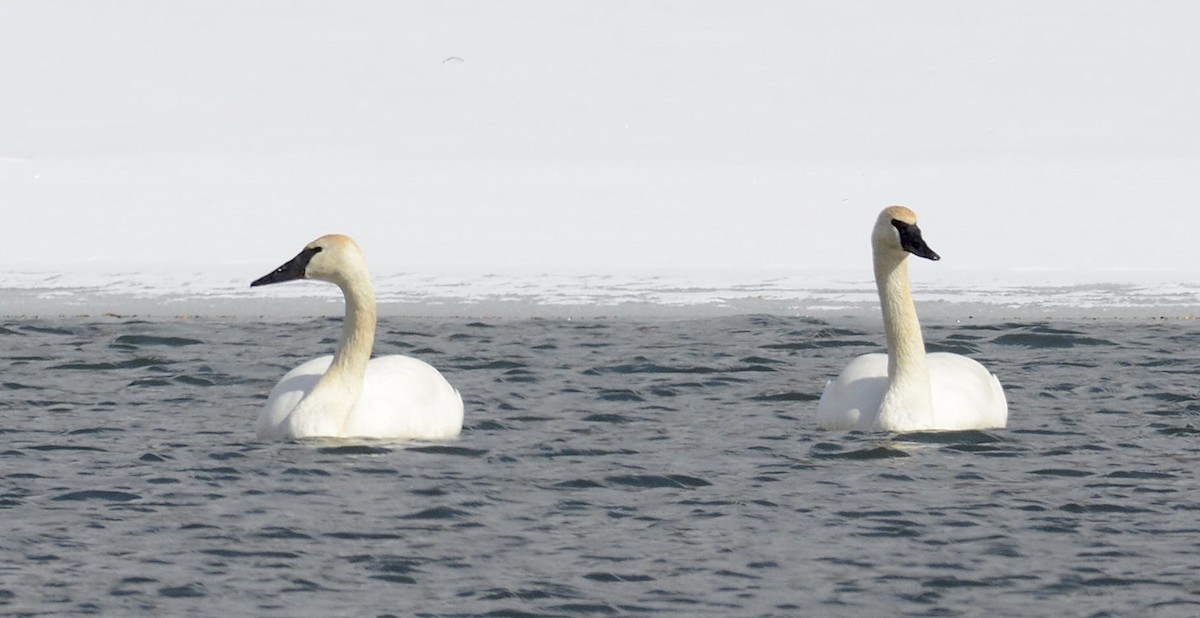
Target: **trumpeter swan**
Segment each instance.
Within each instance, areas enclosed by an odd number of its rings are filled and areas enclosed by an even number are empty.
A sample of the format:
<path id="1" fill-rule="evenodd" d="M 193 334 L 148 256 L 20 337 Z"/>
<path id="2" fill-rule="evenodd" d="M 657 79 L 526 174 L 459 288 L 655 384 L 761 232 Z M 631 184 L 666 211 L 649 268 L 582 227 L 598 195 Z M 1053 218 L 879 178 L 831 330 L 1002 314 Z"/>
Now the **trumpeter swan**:
<path id="1" fill-rule="evenodd" d="M 345 297 L 345 320 L 335 354 L 310 360 L 287 373 L 272 390 L 257 422 L 256 433 L 260 439 L 295 439 L 313 437 L 415 439 L 450 439 L 460 434 L 463 417 L 462 397 L 435 368 L 420 360 L 398 355 L 371 358 L 376 326 L 376 302 L 364 255 L 352 239 L 342 235 L 326 235 L 308 244 L 296 257 L 253 283 L 251 287 L 301 279 L 314 279 L 337 284 Z"/>
<path id="2" fill-rule="evenodd" d="M 817 408 L 818 423 L 825 429 L 869 429 L 899 432 L 926 430 L 962 430 L 1006 427 L 1007 403 L 1000 381 L 976 360 L 952 353 L 926 353 L 920 326 L 911 293 L 907 264 L 908 253 L 932 260 L 941 259 L 923 240 L 913 211 L 900 205 L 883 209 L 876 222 L 872 236 L 875 278 L 881 304 L 888 352 L 862 355 L 851 361 L 837 378 L 827 383 Z"/>

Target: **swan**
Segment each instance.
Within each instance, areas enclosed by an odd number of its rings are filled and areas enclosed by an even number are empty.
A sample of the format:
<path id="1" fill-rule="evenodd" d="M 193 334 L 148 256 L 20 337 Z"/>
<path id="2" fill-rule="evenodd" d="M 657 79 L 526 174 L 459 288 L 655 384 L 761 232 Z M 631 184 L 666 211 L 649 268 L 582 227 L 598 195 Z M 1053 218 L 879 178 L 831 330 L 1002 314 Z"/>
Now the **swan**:
<path id="1" fill-rule="evenodd" d="M 817 407 L 818 422 L 823 428 L 835 430 L 856 429 L 901 432 L 927 430 L 958 430 L 1004 428 L 1007 421 L 1007 402 L 999 379 L 974 359 L 951 353 L 926 353 L 920 326 L 911 293 L 907 264 L 908 253 L 935 261 L 941 258 L 923 240 L 914 211 L 901 206 L 892 206 L 882 211 L 873 228 L 872 238 L 875 278 L 881 305 L 888 352 L 862 355 L 851 361 L 837 378 L 827 383 Z"/>
<path id="2" fill-rule="evenodd" d="M 302 279 L 314 279 L 337 284 L 345 298 L 344 326 L 335 353 L 310 360 L 291 370 L 276 384 L 257 420 L 256 434 L 260 440 L 286 440 L 315 437 L 332 438 L 374 438 L 436 440 L 454 438 L 462 431 L 463 407 L 461 396 L 434 367 L 420 360 L 395 354 L 371 359 L 376 327 L 376 302 L 365 259 L 356 242 L 345 235 L 326 235 L 308 244 L 298 255 L 272 272 L 252 282 L 251 287 Z"/>

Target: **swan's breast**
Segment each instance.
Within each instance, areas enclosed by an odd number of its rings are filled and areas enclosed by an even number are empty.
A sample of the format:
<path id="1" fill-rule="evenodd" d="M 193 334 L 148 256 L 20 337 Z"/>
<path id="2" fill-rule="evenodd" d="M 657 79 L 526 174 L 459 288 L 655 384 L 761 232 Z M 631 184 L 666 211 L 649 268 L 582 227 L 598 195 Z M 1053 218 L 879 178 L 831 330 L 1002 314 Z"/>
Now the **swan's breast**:
<path id="1" fill-rule="evenodd" d="M 841 430 L 873 427 L 877 421 L 879 408 L 888 386 L 887 368 L 888 358 L 886 354 L 864 354 L 852 360 L 835 379 L 827 383 L 818 405 L 817 414 L 819 427 L 831 430 Z"/>
<path id="2" fill-rule="evenodd" d="M 291 439 L 282 426 L 287 418 L 305 396 L 311 392 L 332 362 L 334 356 L 326 355 L 306 362 L 294 368 L 282 377 L 270 392 L 267 402 L 260 413 L 256 427 L 256 433 L 259 439 Z"/>

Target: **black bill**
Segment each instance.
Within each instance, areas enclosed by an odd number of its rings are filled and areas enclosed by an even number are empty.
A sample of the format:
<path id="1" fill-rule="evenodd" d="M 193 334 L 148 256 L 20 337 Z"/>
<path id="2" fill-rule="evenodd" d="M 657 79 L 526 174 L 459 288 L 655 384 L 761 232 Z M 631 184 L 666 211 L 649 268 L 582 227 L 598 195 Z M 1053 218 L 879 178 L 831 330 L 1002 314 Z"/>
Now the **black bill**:
<path id="1" fill-rule="evenodd" d="M 899 232 L 901 247 L 905 250 L 917 256 L 936 261 L 941 257 L 929 247 L 923 239 L 919 227 L 915 224 L 910 224 L 897 220 L 892 220 L 892 224 Z"/>
<path id="2" fill-rule="evenodd" d="M 306 249 L 289 261 L 270 273 L 252 282 L 249 287 L 265 285 L 301 279 L 305 277 L 306 269 L 313 256 L 321 251 L 321 247 L 311 247 Z"/>

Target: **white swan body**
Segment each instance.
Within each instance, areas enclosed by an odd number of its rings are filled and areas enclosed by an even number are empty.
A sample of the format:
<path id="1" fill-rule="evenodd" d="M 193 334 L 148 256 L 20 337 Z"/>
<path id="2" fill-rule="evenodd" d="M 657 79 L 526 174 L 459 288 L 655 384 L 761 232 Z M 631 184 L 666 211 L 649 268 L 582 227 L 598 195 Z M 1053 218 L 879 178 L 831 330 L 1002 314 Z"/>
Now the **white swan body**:
<path id="1" fill-rule="evenodd" d="M 356 243 L 347 236 L 328 235 L 311 242 L 297 257 L 250 285 L 257 286 L 303 278 L 322 280 L 338 284 L 346 299 L 346 317 L 335 355 L 316 358 L 289 371 L 272 390 L 257 422 L 256 435 L 263 440 L 286 440 L 315 437 L 434 440 L 454 438 L 462 431 L 463 405 L 460 395 L 437 370 L 423 361 L 400 355 L 371 358 L 376 324 L 375 299 L 365 261 Z"/>
<path id="2" fill-rule="evenodd" d="M 916 431 L 1003 428 L 1007 422 L 1007 403 L 1000 381 L 976 360 L 950 353 L 926 353 L 908 277 L 907 253 L 935 260 L 941 259 L 925 243 L 917 226 L 915 213 L 904 207 L 893 206 L 884 210 L 877 220 L 872 237 L 876 281 L 881 303 L 889 353 L 864 355 L 852 360 L 837 378 L 827 383 L 817 407 L 818 424 L 824 428 L 835 430 L 858 429 L 901 432 Z"/>

